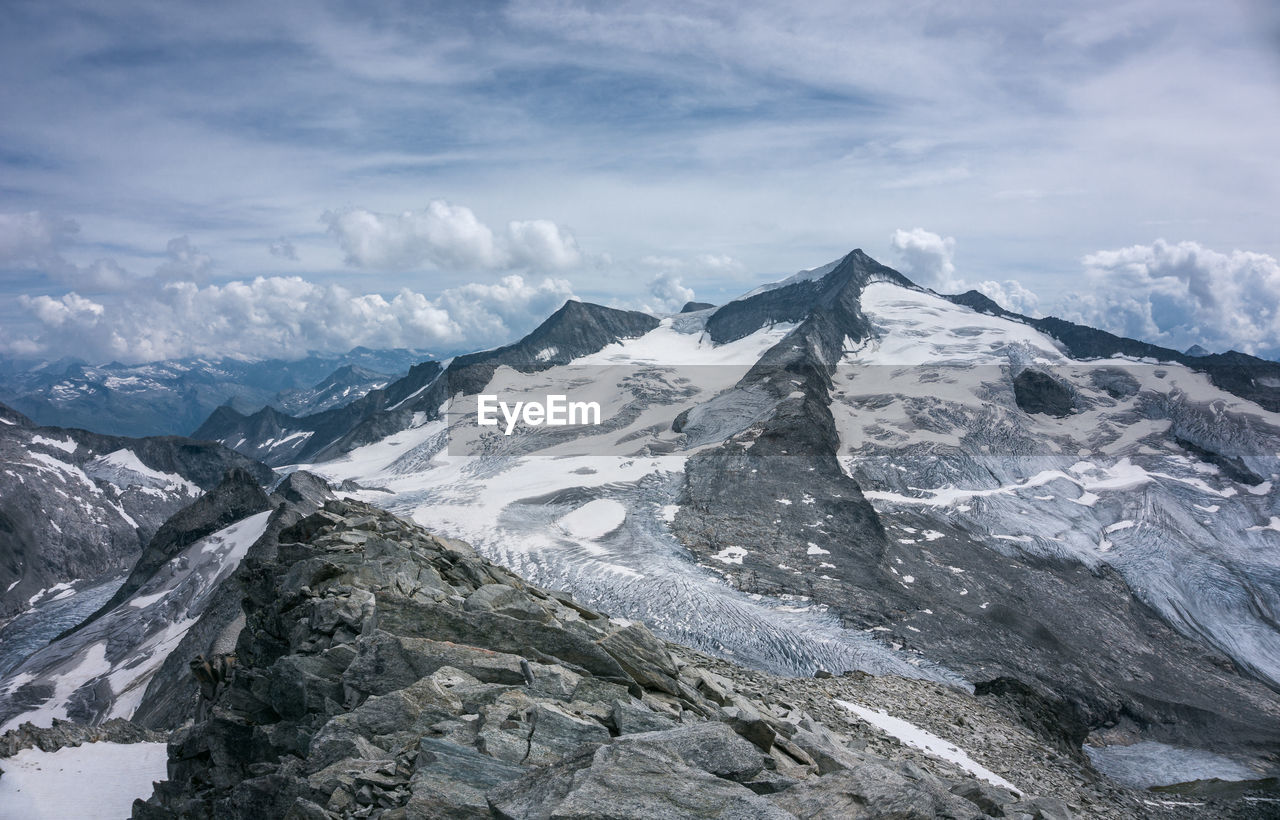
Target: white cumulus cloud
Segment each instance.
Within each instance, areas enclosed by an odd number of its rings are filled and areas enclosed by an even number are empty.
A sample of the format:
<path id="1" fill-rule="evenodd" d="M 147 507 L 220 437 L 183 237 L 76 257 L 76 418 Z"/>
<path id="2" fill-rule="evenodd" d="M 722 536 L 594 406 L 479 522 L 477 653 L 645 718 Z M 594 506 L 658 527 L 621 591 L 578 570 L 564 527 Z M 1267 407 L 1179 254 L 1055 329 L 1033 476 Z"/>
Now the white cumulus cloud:
<path id="1" fill-rule="evenodd" d="M 994 281 L 990 280 L 971 282 L 958 275 L 954 259 L 956 240 L 917 227 L 910 230 L 897 229 L 889 239 L 897 256 L 901 271 L 917 284 L 942 293 L 958 293 L 970 290 L 977 290 L 1007 310 L 1030 316 L 1038 316 L 1039 297 L 1017 280 Z"/>
<path id="2" fill-rule="evenodd" d="M 346 263 L 354 267 L 390 270 L 406 270 L 428 267 L 467 271 L 526 268 L 533 270 L 561 270 L 578 266 L 583 259 L 575 238 L 569 230 L 549 220 L 511 221 L 503 235 L 497 234 L 468 207 L 434 199 L 423 211 L 406 211 L 399 214 L 382 214 L 358 208 L 327 212 L 322 218 L 344 252 Z"/>
<path id="3" fill-rule="evenodd" d="M 205 287 L 190 281 L 170 282 L 128 302 L 96 302 L 72 292 L 63 296 L 23 296 L 20 302 L 43 329 L 34 337 L 7 342 L 8 351 L 52 355 L 96 351 L 101 357 L 134 362 L 199 355 L 239 355 L 288 358 L 303 355 L 309 350 L 342 351 L 361 345 L 375 348 L 406 347 L 439 350 L 477 349 L 503 343 L 531 329 L 573 295 L 569 282 L 557 278 L 528 283 L 519 275 L 509 275 L 496 284 L 463 285 L 432 298 L 404 288 L 392 296 L 355 293 L 336 284 L 319 285 L 297 277 L 264 277 Z"/>
<path id="4" fill-rule="evenodd" d="M 953 292 L 959 283 L 955 279 L 955 266 L 953 260 L 956 240 L 952 237 L 945 237 L 918 227 L 910 230 L 897 229 L 890 238 L 891 245 L 897 255 L 903 272 L 917 284 L 942 292 Z"/>
<path id="5" fill-rule="evenodd" d="M 684 286 L 682 278 L 670 272 L 665 272 L 654 277 L 649 284 L 649 295 L 652 297 L 641 309 L 647 312 L 657 314 L 672 313 L 679 310 L 686 303 L 694 300 L 695 294 L 694 289 Z"/>
<path id="6" fill-rule="evenodd" d="M 1280 261 L 1269 255 L 1239 250 L 1223 253 L 1190 241 L 1171 243 L 1161 239 L 1151 244 L 1095 252 L 1083 258 L 1087 286 L 1067 300 L 1067 317 L 1120 334 L 1179 349 L 1198 343 L 1215 352 L 1233 349 L 1274 358 L 1280 355 Z"/>

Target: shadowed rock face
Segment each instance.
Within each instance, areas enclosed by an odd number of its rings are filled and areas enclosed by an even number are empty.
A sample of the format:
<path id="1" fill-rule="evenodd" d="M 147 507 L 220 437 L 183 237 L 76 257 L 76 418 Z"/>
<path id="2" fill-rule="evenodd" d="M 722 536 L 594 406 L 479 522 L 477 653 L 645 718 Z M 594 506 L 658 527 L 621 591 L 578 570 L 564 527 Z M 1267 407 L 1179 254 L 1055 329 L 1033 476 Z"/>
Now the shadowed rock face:
<path id="1" fill-rule="evenodd" d="M 817 308 L 856 310 L 857 297 L 864 285 L 873 280 L 887 280 L 910 287 L 911 283 L 899 273 L 873 260 L 859 249 L 851 252 L 826 276 L 776 288 L 726 304 L 714 313 L 707 322 L 706 329 L 715 343 L 724 343 L 745 337 L 768 323 L 789 322 L 803 322 Z"/>
<path id="2" fill-rule="evenodd" d="M 101 435 L 84 430 L 37 426 L 17 412 L 0 405 L 0 459 L 6 466 L 0 473 L 0 620 L 40 600 L 40 592 L 60 583 L 99 577 L 127 569 L 164 521 L 203 492 L 215 488 L 229 469 L 240 469 L 263 484 L 271 478 L 269 468 L 218 444 L 170 436 L 139 439 Z"/>
<path id="3" fill-rule="evenodd" d="M 107 603 L 81 623 L 58 637 L 63 637 L 85 626 L 130 598 L 167 562 L 195 542 L 253 514 L 268 510 L 271 506 L 268 498 L 255 477 L 242 468 L 229 471 L 218 486 L 169 518 L 150 541 L 123 584 Z"/>
<path id="4" fill-rule="evenodd" d="M 1071 390 L 1050 375 L 1037 370 L 1026 369 L 1013 378 L 1014 395 L 1018 406 L 1027 413 L 1040 413 L 1061 418 L 1071 415 L 1073 406 Z"/>
<path id="5" fill-rule="evenodd" d="M 237 646 L 238 666 L 230 687 L 218 695 L 209 718 L 178 731 L 170 744 L 170 776 L 148 801 L 135 803 L 134 817 L 642 817 L 834 817 L 857 805 L 869 816 L 978 818 L 1046 806 L 1067 806 L 1052 800 L 1032 801 L 926 757 L 914 762 L 884 757 L 791 705 L 778 705 L 787 690 L 738 668 L 738 683 L 711 671 L 690 651 L 659 639 L 638 623 L 617 622 L 556 592 L 539 589 L 479 557 L 465 544 L 443 539 L 377 509 L 352 502 L 329 501 L 322 510 L 279 532 L 276 559 L 251 561 L 242 574 L 247 621 Z M 1128 797 L 1102 806 L 1099 816 L 1121 816 L 1133 806 Z M 845 694 L 856 683 L 851 679 L 829 683 Z"/>

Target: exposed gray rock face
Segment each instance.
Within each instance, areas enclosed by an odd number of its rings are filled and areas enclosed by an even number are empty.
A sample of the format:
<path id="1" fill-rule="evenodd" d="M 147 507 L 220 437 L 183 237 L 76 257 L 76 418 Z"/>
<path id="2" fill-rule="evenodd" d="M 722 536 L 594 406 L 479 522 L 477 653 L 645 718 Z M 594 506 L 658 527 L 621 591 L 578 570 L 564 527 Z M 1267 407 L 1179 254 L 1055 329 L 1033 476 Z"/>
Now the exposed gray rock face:
<path id="1" fill-rule="evenodd" d="M 330 500 L 322 510 L 279 532 L 275 558 L 250 557 L 240 575 L 247 621 L 238 641 L 236 673 L 206 719 L 175 732 L 170 747 L 170 779 L 134 807 L 134 817 L 233 817 L 770 818 L 837 816 L 834 806 L 863 806 L 864 816 L 982 818 L 1025 796 L 982 786 L 973 777 L 941 761 L 897 762 L 861 747 L 782 700 L 786 691 L 766 683 L 767 698 L 738 691 L 739 683 L 694 661 L 752 680 L 753 673 L 707 660 L 657 638 L 638 623 L 621 623 L 525 581 L 477 556 L 466 544 L 443 539 L 370 506 Z M 853 686 L 851 679 L 828 679 L 827 685 Z"/>
<path id="2" fill-rule="evenodd" d="M 716 311 L 707 322 L 706 329 L 715 342 L 724 343 L 745 337 L 766 324 L 782 322 L 804 322 L 816 310 L 857 311 L 857 296 L 865 284 L 871 281 L 890 281 L 910 287 L 911 283 L 899 273 L 873 260 L 857 248 L 841 260 L 831 272 L 819 279 L 807 279 L 730 302 Z"/>
<path id="3" fill-rule="evenodd" d="M 123 584 L 103 606 L 80 624 L 64 633 L 62 637 L 87 625 L 133 596 L 166 563 L 193 543 L 253 514 L 269 510 L 270 502 L 254 476 L 243 469 L 233 469 L 226 474 L 218 486 L 172 516 L 163 524 L 149 542 Z"/>
<path id="4" fill-rule="evenodd" d="M 0 473 L 0 621 L 59 591 L 49 588 L 79 579 L 93 579 L 127 569 L 164 521 L 220 482 L 227 469 L 242 469 L 263 484 L 271 478 L 268 468 L 220 445 L 175 437 L 136 439 L 100 435 L 83 430 L 39 427 L 15 411 L 0 406 L 0 459 L 6 466 Z"/>
<path id="5" fill-rule="evenodd" d="M 1013 386 L 1015 399 L 1019 407 L 1028 413 L 1040 413 L 1057 417 L 1065 417 L 1071 414 L 1073 407 L 1073 399 L 1071 391 L 1063 384 L 1048 374 L 1034 369 L 1026 369 L 1013 378 Z"/>

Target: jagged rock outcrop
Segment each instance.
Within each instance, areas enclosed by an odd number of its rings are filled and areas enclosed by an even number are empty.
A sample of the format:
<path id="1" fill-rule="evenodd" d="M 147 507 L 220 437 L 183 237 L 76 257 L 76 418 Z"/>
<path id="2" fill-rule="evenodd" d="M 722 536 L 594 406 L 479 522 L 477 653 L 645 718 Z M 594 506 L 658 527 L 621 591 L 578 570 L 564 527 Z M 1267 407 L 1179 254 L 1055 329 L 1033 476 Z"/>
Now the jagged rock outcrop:
<path id="1" fill-rule="evenodd" d="M 894 760 L 873 752 L 840 730 L 816 721 L 768 683 L 750 696 L 736 683 L 707 667 L 717 663 L 657 638 L 641 624 L 613 620 L 559 593 L 539 589 L 476 555 L 467 545 L 438 537 L 387 513 L 352 501 L 329 501 L 323 509 L 280 532 L 275 559 L 248 558 L 243 574 L 246 620 L 237 648 L 238 665 L 229 687 L 216 698 L 210 717 L 176 732 L 170 746 L 170 779 L 134 808 L 134 817 L 422 817 L 898 817 L 1071 816 L 1064 803 L 1042 802 L 982 782 L 939 760 L 917 756 Z M 815 682 L 845 693 L 859 681 L 847 678 Z M 1100 814 L 1113 817 L 1123 801 L 1116 797 Z"/>
<path id="2" fill-rule="evenodd" d="M 1016 403 L 1026 413 L 1039 413 L 1060 418 L 1070 415 L 1073 409 L 1073 396 L 1069 388 L 1061 382 L 1043 371 L 1029 368 L 1017 374 L 1012 381 Z"/>
<path id="3" fill-rule="evenodd" d="M 37 727 L 28 723 L 0 734 L 0 759 L 11 757 L 24 749 L 36 748 L 45 752 L 53 752 L 62 748 L 78 746 L 84 743 L 103 742 L 123 743 L 164 742 L 168 734 L 150 730 L 124 719 L 117 718 L 92 726 L 74 722 L 55 719 L 50 727 Z"/>

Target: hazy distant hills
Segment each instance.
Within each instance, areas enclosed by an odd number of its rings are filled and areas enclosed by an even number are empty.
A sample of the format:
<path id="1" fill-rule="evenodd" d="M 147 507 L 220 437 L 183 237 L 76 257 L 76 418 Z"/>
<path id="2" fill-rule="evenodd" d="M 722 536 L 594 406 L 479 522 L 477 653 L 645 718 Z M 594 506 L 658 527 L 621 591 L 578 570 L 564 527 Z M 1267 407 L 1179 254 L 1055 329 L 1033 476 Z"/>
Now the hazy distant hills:
<path id="1" fill-rule="evenodd" d="M 430 352 L 403 349 L 377 350 L 358 347 L 344 354 L 313 354 L 301 359 L 191 358 L 132 365 L 116 363 L 95 366 L 66 358 L 50 364 L 0 360 L 0 399 L 42 425 L 84 428 L 105 434 L 138 436 L 171 434 L 188 435 L 218 407 L 227 404 L 249 413 L 268 405 L 298 416 L 343 405 L 407 373 L 412 364 L 431 358 Z"/>

